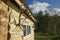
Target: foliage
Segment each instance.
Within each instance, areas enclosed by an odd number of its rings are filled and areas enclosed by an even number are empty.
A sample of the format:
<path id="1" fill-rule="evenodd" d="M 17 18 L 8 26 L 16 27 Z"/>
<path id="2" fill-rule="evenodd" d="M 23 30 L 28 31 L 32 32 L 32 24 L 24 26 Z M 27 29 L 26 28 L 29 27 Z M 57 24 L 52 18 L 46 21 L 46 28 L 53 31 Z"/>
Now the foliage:
<path id="1" fill-rule="evenodd" d="M 57 15 L 57 14 L 53 16 L 49 15 L 49 14 L 46 10 L 46 14 L 44 16 L 42 11 L 41 10 L 38 14 L 35 14 L 35 17 L 37 21 L 35 24 L 36 25 L 35 28 L 35 32 L 39 32 L 41 35 L 48 36 L 46 35 L 53 36 L 60 36 L 60 16 Z"/>

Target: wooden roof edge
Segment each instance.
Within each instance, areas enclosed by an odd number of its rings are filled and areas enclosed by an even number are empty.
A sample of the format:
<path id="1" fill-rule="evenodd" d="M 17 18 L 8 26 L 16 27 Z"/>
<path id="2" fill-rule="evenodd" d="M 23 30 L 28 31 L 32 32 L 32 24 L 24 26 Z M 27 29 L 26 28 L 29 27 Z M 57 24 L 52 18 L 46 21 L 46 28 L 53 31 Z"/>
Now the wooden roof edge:
<path id="1" fill-rule="evenodd" d="M 31 10 L 24 0 L 23 1 L 24 5 L 27 9 L 27 11 L 28 9 L 32 16 L 30 17 L 36 22 L 35 18 Z"/>
<path id="2" fill-rule="evenodd" d="M 25 0 L 21 0 L 21 2 L 23 5 L 24 6 L 27 8 L 25 9 L 30 11 L 26 13 L 30 13 L 31 13 L 31 17 L 30 18 L 36 22 L 35 18 L 32 13 L 28 6 L 27 5 L 24 1 Z M 18 2 L 18 4 L 19 4 L 19 3 Z M 28 14 L 28 15 L 29 15 L 30 14 Z"/>

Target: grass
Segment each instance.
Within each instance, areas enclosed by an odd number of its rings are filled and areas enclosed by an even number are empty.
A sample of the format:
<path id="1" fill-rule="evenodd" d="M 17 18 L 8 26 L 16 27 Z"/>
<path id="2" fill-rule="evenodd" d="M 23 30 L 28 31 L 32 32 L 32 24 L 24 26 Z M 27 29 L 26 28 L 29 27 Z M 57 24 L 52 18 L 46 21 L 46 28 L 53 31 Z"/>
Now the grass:
<path id="1" fill-rule="evenodd" d="M 34 36 L 35 38 L 33 39 L 38 40 L 60 40 L 60 36 L 43 36 L 39 34 L 41 33 L 35 33 Z"/>
<path id="2" fill-rule="evenodd" d="M 44 36 L 41 36 L 40 33 L 35 33 L 35 37 L 34 35 L 35 39 L 36 40 L 46 40 L 48 39 Z"/>

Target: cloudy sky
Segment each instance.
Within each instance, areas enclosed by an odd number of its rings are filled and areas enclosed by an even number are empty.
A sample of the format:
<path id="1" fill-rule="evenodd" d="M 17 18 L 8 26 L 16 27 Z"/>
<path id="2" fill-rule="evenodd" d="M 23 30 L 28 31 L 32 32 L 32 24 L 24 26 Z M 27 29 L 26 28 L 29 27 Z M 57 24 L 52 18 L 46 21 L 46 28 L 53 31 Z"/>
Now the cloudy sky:
<path id="1" fill-rule="evenodd" d="M 38 13 L 40 10 L 43 11 L 50 9 L 57 10 L 57 12 L 60 12 L 60 0 L 25 0 L 25 1 L 32 10 L 33 13 Z"/>

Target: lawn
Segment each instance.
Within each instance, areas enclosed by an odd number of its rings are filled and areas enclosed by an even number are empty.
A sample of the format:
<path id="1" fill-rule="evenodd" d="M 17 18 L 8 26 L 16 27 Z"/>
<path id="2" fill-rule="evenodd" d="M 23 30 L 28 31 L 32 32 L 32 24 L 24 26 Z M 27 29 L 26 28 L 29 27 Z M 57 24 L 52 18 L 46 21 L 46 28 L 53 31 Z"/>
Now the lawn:
<path id="1" fill-rule="evenodd" d="M 38 40 L 60 40 L 60 36 L 55 37 L 57 36 L 41 36 L 40 33 L 35 33 L 34 36 L 35 38 L 33 39 Z"/>

